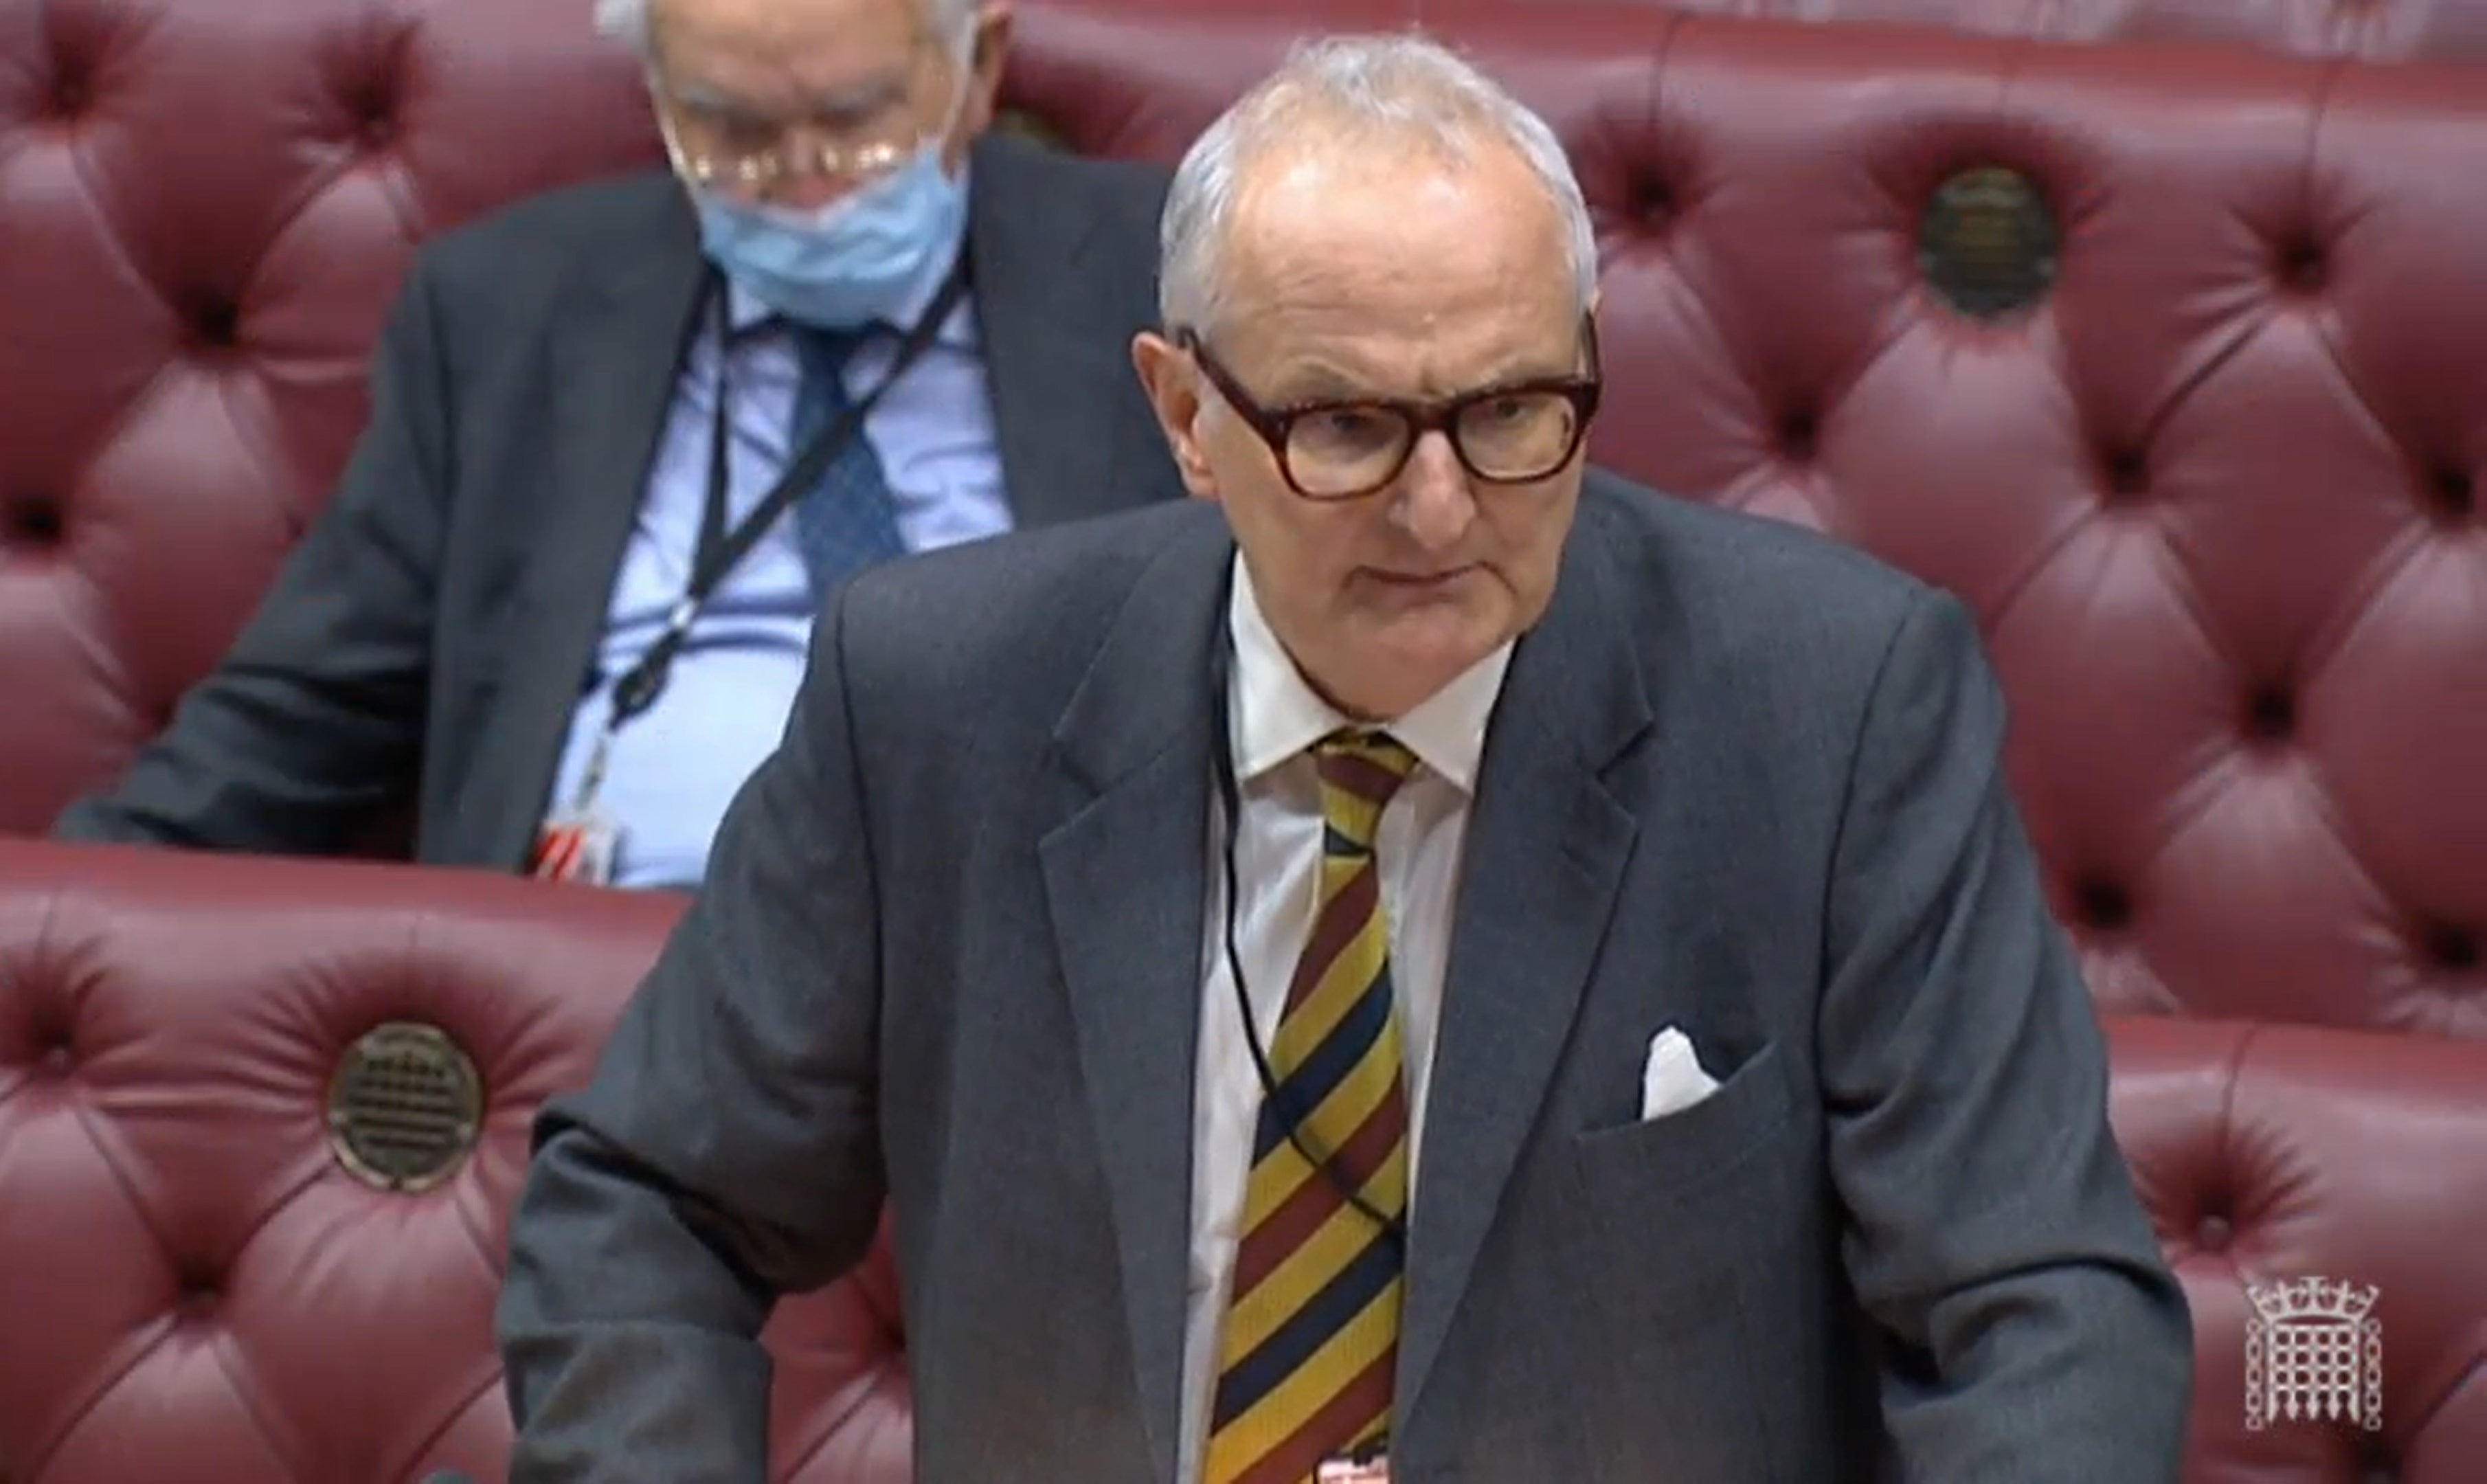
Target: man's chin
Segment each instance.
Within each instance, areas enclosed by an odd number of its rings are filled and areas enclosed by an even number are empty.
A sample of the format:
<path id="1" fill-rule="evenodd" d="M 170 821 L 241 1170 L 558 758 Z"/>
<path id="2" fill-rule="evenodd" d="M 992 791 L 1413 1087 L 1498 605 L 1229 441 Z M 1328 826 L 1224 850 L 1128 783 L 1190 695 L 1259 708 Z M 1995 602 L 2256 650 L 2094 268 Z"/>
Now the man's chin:
<path id="1" fill-rule="evenodd" d="M 1498 644 L 1503 632 L 1501 605 L 1472 599 L 1468 601 L 1417 604 L 1382 618 L 1371 637 L 1374 651 L 1384 665 L 1439 674 L 1446 681 L 1476 662 Z"/>
<path id="2" fill-rule="evenodd" d="M 1358 709 L 1368 719 L 1403 715 L 1443 690 L 1493 651 L 1494 645 L 1468 637 L 1455 643 L 1380 645 L 1364 667 L 1369 702 Z"/>

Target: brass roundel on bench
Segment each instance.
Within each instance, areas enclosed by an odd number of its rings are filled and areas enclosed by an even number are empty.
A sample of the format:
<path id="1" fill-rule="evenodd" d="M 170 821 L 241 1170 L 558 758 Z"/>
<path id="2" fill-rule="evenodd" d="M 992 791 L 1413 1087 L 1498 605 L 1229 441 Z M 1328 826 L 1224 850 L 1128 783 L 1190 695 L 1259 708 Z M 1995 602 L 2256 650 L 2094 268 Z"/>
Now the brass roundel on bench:
<path id="1" fill-rule="evenodd" d="M 1953 174 L 1937 189 L 1920 226 L 1919 268 L 1936 293 L 1961 314 L 1983 320 L 1998 319 L 2033 306 L 2052 288 L 2057 272 L 2060 235 L 2056 218 L 2041 193 L 2019 172 L 2002 166 L 1979 166 Z"/>
<path id="2" fill-rule="evenodd" d="M 407 1193 L 428 1189 L 452 1175 L 478 1142 L 483 1106 L 483 1082 L 471 1058 L 439 1028 L 415 1022 L 394 1022 L 376 1026 L 348 1048 L 329 1087 L 327 1121 L 330 1142 L 341 1164 L 357 1179 L 379 1190 Z"/>

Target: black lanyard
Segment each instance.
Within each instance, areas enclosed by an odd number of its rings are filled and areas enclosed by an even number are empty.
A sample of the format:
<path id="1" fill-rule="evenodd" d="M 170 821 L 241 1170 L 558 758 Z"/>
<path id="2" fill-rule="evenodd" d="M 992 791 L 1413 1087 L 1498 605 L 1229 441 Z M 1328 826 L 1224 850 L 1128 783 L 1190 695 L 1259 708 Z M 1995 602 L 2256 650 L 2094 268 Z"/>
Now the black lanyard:
<path id="1" fill-rule="evenodd" d="M 1354 1176 L 1342 1166 L 1338 1152 L 1319 1145 L 1306 1126 L 1315 1110 L 1301 1107 L 1275 1074 L 1258 1029 L 1238 942 L 1239 882 L 1238 852 L 1243 801 L 1236 771 L 1229 695 L 1234 667 L 1232 635 L 1222 628 L 1211 657 L 1213 760 L 1224 828 L 1222 854 L 1223 898 L 1222 947 L 1242 1024 L 1268 1106 L 1281 1120 L 1282 1132 L 1300 1159 L 1329 1183 L 1351 1207 L 1379 1227 L 1404 1265 L 1407 1248 L 1407 1223 L 1366 1201 Z M 1371 1454 L 1358 1454 L 1356 1462 L 1371 1463 L 1381 1453 L 1378 1443 Z M 1223 616 L 1228 606 L 1222 602 L 1216 610 Z M 1232 591 L 1231 567 L 1226 591 Z"/>
<path id="2" fill-rule="evenodd" d="M 741 522 L 728 526 L 732 393 L 726 287 L 721 275 L 712 274 L 707 292 L 716 361 L 707 490 L 690 578 L 654 643 L 613 683 L 610 710 L 576 795 L 581 808 L 592 801 L 601 785 L 611 736 L 623 726 L 647 711 L 661 693 L 693 622 L 723 581 L 796 501 L 816 486 L 831 462 L 863 434 L 865 419 L 885 394 L 926 351 L 967 291 L 969 273 L 964 251 L 930 305 L 902 339 L 889 372 L 818 434 L 787 466 L 776 484 Z"/>
<path id="3" fill-rule="evenodd" d="M 741 521 L 728 528 L 731 388 L 725 308 L 728 295 L 721 279 L 713 279 L 709 300 L 713 308 L 717 355 L 707 493 L 691 577 L 657 639 L 636 664 L 614 684 L 612 728 L 642 714 L 657 698 L 693 620 L 723 580 L 796 500 L 815 487 L 831 462 L 862 434 L 866 417 L 886 392 L 923 355 L 964 295 L 968 282 L 964 253 L 930 306 L 904 336 L 889 373 L 821 433 L 789 464 L 778 482 Z"/>

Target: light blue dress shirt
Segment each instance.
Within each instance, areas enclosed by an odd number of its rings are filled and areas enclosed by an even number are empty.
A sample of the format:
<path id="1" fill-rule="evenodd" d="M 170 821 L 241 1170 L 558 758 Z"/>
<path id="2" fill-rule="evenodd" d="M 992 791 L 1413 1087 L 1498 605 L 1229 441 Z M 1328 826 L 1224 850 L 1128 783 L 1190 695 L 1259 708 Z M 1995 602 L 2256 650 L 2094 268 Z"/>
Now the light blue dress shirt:
<path id="1" fill-rule="evenodd" d="M 612 883 L 631 887 L 689 887 L 703 876 L 713 836 L 733 795 L 779 741 L 798 685 L 816 614 L 790 518 L 780 519 L 713 594 L 695 621 L 656 703 L 614 735 L 597 808 L 620 828 Z M 864 432 L 882 462 L 903 539 L 911 553 L 1001 533 L 1013 523 L 996 441 L 987 372 L 971 296 L 953 311 L 927 350 L 868 412 Z M 702 329 L 685 356 L 595 656 L 596 683 L 574 710 L 550 802 L 557 811 L 571 806 L 610 707 L 610 686 L 647 651 L 688 583 L 705 505 L 719 350 L 712 330 Z M 732 347 L 728 506 L 734 522 L 743 519 L 774 484 L 784 467 L 801 366 L 793 341 L 765 307 L 739 291 L 729 294 Z M 861 348 L 845 370 L 850 394 L 859 399 L 888 377 L 898 337 L 882 336 Z M 903 324 L 925 312 L 941 284 L 936 273 L 920 286 Z"/>

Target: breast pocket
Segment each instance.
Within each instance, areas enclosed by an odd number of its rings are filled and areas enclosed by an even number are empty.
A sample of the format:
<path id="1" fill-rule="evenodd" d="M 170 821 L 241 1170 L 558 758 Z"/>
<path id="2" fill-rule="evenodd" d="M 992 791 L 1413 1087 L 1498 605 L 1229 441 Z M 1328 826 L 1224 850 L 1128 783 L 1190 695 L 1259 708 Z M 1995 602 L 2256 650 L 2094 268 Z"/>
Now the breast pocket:
<path id="1" fill-rule="evenodd" d="M 1619 1177 L 1674 1188 L 1692 1186 L 1722 1172 L 1785 1131 L 1793 1106 L 1775 1042 L 1765 1042 L 1708 1095 L 1688 1107 L 1657 1117 L 1584 1131 L 1575 1136 L 1575 1150 L 1587 1174 L 1612 1173 Z"/>
<path id="2" fill-rule="evenodd" d="M 1600 1265 L 1656 1299 L 1699 1296 L 1738 1267 L 1782 1249 L 1795 1227 L 1790 1203 L 1798 1186 L 1793 1136 L 1799 1105 L 1776 1044 L 1765 1042 L 1700 1103 L 1654 1119 L 1580 1132 L 1573 1136 L 1570 1158 L 1574 1200 Z"/>

